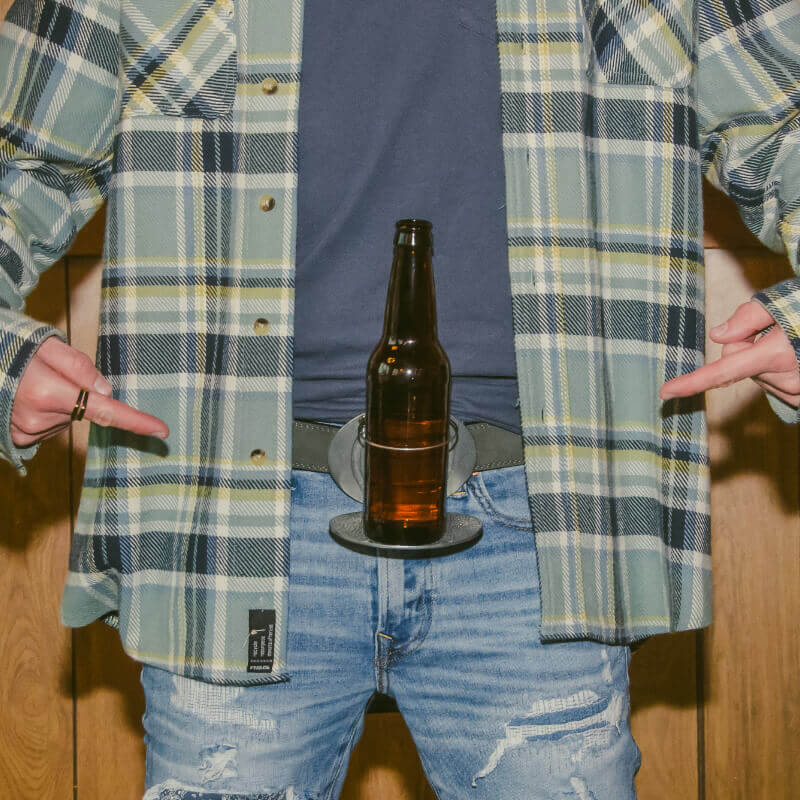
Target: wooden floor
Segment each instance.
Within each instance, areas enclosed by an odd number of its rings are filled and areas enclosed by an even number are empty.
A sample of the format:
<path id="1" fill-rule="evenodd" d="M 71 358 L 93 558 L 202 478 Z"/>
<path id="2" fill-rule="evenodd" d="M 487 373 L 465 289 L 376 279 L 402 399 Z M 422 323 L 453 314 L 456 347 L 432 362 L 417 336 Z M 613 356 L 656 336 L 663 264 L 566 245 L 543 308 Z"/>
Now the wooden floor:
<path id="1" fill-rule="evenodd" d="M 654 638 L 634 655 L 631 672 L 632 724 L 644 760 L 636 783 L 640 800 L 786 800 L 800 796 L 800 633 L 800 524 L 798 516 L 798 428 L 779 423 L 755 383 L 745 381 L 707 394 L 713 484 L 712 499 L 714 587 L 714 623 L 708 630 Z M 122 654 L 116 633 L 98 623 L 73 633 L 58 624 L 58 609 L 73 518 L 78 497 L 87 429 L 82 424 L 69 436 L 45 444 L 25 480 L 0 464 L 0 601 L 7 622 L 0 630 L 0 788 L 0 800 L 140 800 L 143 785 L 142 698 L 137 666 Z M 787 260 L 764 249 L 743 227 L 729 202 L 713 191 L 706 192 L 707 327 L 719 323 L 756 290 L 792 275 Z M 343 800 L 419 800 L 432 798 L 409 732 L 398 713 L 372 713 L 350 763 Z M 70 331 L 72 344 L 93 354 L 96 336 L 102 219 L 96 219 L 86 228 L 68 256 L 48 272 L 29 302 L 28 313 Z M 717 359 L 720 347 L 707 340 L 707 360 Z M 0 18 L 9 1 L 0 0 Z"/>

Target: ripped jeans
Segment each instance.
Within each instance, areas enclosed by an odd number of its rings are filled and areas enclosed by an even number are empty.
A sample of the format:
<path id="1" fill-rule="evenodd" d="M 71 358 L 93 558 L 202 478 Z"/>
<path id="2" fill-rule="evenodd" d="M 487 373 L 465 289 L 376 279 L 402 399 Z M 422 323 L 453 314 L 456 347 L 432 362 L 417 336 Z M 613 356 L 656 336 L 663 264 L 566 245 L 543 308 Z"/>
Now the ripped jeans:
<path id="1" fill-rule="evenodd" d="M 335 800 L 341 791 L 350 754 L 362 733 L 365 707 L 375 690 L 394 696 L 414 739 L 426 774 L 440 800 L 631 800 L 641 754 L 629 730 L 629 648 L 586 641 L 542 644 L 537 633 L 540 608 L 536 558 L 522 466 L 474 473 L 460 493 L 447 498 L 447 510 L 476 515 L 484 522 L 483 538 L 469 550 L 439 558 L 419 560 L 380 558 L 352 552 L 335 543 L 328 534 L 328 518 L 360 508 L 325 473 L 293 472 L 288 683 L 248 687 L 211 685 L 145 666 L 141 675 L 146 697 L 146 800 Z"/>

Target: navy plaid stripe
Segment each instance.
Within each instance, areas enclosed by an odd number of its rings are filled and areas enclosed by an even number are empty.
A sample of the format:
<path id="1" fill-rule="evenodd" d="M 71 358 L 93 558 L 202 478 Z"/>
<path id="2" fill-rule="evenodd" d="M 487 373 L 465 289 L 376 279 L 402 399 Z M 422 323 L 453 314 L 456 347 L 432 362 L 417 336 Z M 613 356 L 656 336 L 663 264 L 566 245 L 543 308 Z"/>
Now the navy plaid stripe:
<path id="1" fill-rule="evenodd" d="M 562 317 L 561 330 L 566 335 L 595 335 L 606 340 L 629 340 L 640 342 L 664 343 L 668 346 L 685 346 L 691 342 L 701 355 L 704 348 L 704 317 L 695 308 L 665 307 L 659 304 L 633 300 L 629 301 L 602 300 L 597 298 L 515 295 L 512 301 L 516 323 L 515 334 L 538 334 L 547 332 L 550 326 L 537 312 L 538 305 L 543 302 L 557 306 Z"/>
<path id="2" fill-rule="evenodd" d="M 219 130 L 206 122 L 207 128 L 201 131 L 121 131 L 115 147 L 114 171 L 118 173 L 144 171 L 162 171 L 173 175 L 179 166 L 184 180 L 189 181 L 193 172 L 203 172 L 212 181 L 214 174 L 228 173 L 240 170 L 235 155 L 242 145 L 241 135 L 233 130 Z M 264 133 L 255 144 L 248 142 L 249 146 L 257 147 L 259 158 L 250 163 L 251 173 L 292 171 L 295 166 L 294 160 L 286 163 L 286 153 L 296 151 L 296 134 L 288 132 Z"/>
<path id="3" fill-rule="evenodd" d="M 509 237 L 509 246 L 514 247 L 574 248 L 578 249 L 590 247 L 601 253 L 612 254 L 636 254 L 644 256 L 665 257 L 695 260 L 702 264 L 703 252 L 696 239 L 681 239 L 676 236 L 665 242 L 649 231 L 643 231 L 638 237 L 648 240 L 646 242 L 636 241 L 637 233 L 626 233 L 624 238 L 620 237 L 610 240 L 599 234 L 579 236 L 538 234 Z M 689 205 L 694 212 L 699 212 L 698 207 Z"/>
<path id="4" fill-rule="evenodd" d="M 100 336 L 99 350 L 109 368 L 109 375 L 159 375 L 197 370 L 208 375 L 250 377 L 285 374 L 289 371 L 291 360 L 291 342 L 269 338 L 265 341 L 248 337 L 236 337 L 223 333 L 214 334 L 208 333 L 203 338 L 203 345 L 201 349 L 188 350 L 182 346 L 183 334 L 136 334 L 134 346 L 128 344 L 127 337 L 118 334 Z M 197 354 L 191 358 L 181 358 L 182 354 L 186 356 L 192 353 Z M 226 324 L 221 320 L 220 328 Z"/>
<path id="5" fill-rule="evenodd" d="M 167 265 L 155 267 L 156 274 L 132 274 L 123 270 L 110 268 L 104 271 L 102 282 L 102 289 L 112 290 L 127 287 L 160 287 L 164 288 L 203 287 L 210 290 L 236 287 L 242 289 L 289 289 L 294 287 L 294 276 L 268 276 L 261 278 L 242 277 L 224 268 L 224 263 L 220 263 L 222 269 L 216 273 L 174 275 L 164 274 Z M 209 265 L 213 265 L 220 259 L 212 257 L 208 259 Z"/>
<path id="6" fill-rule="evenodd" d="M 151 531 L 143 546 L 133 542 L 125 532 L 121 520 L 116 523 L 123 529 L 121 533 L 105 533 L 101 535 L 82 536 L 77 550 L 91 554 L 91 562 L 94 569 L 103 571 L 114 570 L 121 575 L 133 575 L 139 572 L 154 571 L 173 572 L 176 566 L 173 555 L 176 551 L 185 554 L 183 569 L 186 573 L 209 576 L 222 575 L 232 578 L 251 576 L 255 573 L 265 577 L 289 575 L 289 542 L 285 539 L 219 537 L 193 534 L 177 535 L 171 531 Z M 73 563 L 72 569 L 81 569 L 80 559 Z"/>

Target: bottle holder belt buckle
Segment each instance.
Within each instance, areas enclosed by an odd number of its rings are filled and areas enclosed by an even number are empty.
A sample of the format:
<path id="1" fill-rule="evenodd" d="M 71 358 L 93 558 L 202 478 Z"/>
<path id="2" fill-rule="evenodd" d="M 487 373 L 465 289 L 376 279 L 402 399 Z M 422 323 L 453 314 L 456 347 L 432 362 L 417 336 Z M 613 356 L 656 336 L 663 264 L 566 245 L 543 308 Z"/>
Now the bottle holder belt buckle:
<path id="1" fill-rule="evenodd" d="M 365 439 L 364 435 L 365 415 L 362 413 L 353 418 L 337 431 L 329 447 L 328 454 L 328 464 L 331 475 L 340 489 L 352 498 L 360 502 L 364 503 Z M 451 435 L 448 442 L 448 460 L 446 494 L 450 495 L 459 490 L 472 473 L 477 462 L 477 453 L 474 439 L 463 422 L 451 417 L 450 422 Z"/>

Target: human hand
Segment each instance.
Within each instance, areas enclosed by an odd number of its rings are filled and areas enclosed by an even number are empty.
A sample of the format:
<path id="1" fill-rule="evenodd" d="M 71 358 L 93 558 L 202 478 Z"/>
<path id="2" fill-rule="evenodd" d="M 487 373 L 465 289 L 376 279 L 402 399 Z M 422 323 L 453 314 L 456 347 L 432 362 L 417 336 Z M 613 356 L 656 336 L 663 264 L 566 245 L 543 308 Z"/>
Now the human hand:
<path id="1" fill-rule="evenodd" d="M 797 408 L 800 403 L 800 373 L 794 348 L 783 330 L 760 303 L 752 300 L 740 305 L 727 321 L 709 331 L 712 340 L 723 343 L 721 358 L 694 371 L 670 380 L 663 384 L 658 393 L 662 399 L 691 396 L 711 388 L 727 386 L 748 376 L 765 390 Z M 773 326 L 761 336 L 757 335 L 769 325 Z"/>
<path id="2" fill-rule="evenodd" d="M 50 337 L 42 343 L 25 370 L 17 390 L 11 413 L 11 434 L 13 443 L 19 447 L 25 447 L 56 435 L 70 425 L 72 413 L 82 387 L 90 391 L 84 417 L 102 426 L 112 426 L 138 434 L 167 438 L 169 431 L 167 425 L 159 419 L 111 398 L 112 386 L 95 367 L 89 356 L 65 344 L 55 337 Z"/>

